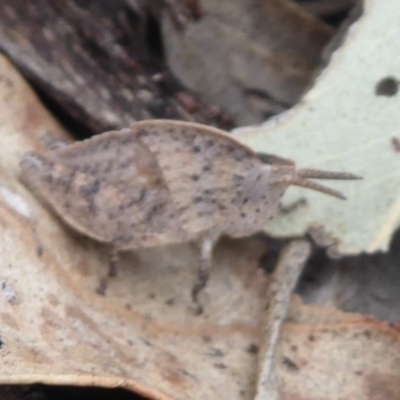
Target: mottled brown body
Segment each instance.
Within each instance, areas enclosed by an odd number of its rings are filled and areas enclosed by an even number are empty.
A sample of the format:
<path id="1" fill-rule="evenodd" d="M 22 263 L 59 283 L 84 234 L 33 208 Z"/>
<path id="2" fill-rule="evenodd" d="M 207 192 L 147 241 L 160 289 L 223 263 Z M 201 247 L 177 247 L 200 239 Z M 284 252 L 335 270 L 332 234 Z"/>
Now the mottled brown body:
<path id="1" fill-rule="evenodd" d="M 355 179 L 355 175 L 309 170 L 297 170 L 291 161 L 272 156 L 259 155 L 223 132 L 213 128 L 192 123 L 156 120 L 134 123 L 130 129 L 108 132 L 90 139 L 50 151 L 44 154 L 32 152 L 24 155 L 21 162 L 22 179 L 50 205 L 62 219 L 78 231 L 98 241 L 112 245 L 116 251 L 191 241 L 199 241 L 202 247 L 198 282 L 193 290 L 194 299 L 205 284 L 212 261 L 212 248 L 221 235 L 236 237 L 248 236 L 261 230 L 269 219 L 277 213 L 280 199 L 289 185 L 293 184 L 308 187 L 342 198 L 340 193 L 308 181 L 306 178 Z"/>

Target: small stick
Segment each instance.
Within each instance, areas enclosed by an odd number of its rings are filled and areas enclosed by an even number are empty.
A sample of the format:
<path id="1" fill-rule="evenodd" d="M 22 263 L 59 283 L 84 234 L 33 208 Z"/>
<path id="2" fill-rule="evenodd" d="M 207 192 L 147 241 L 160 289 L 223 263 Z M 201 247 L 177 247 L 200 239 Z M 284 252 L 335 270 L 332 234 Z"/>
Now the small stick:
<path id="1" fill-rule="evenodd" d="M 286 316 L 291 297 L 295 289 L 298 279 L 311 252 L 311 246 L 309 242 L 305 240 L 295 240 L 286 245 L 279 258 L 278 263 L 267 289 L 266 310 L 264 315 L 260 349 L 259 368 L 259 372 L 255 400 L 279 400 L 279 396 L 276 385 L 275 367 L 274 358 L 282 324 Z"/>

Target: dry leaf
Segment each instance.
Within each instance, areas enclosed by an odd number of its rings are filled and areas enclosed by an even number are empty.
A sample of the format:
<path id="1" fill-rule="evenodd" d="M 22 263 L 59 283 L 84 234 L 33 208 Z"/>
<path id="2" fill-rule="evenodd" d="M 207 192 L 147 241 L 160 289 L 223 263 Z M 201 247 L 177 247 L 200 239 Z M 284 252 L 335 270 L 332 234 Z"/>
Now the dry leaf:
<path id="1" fill-rule="evenodd" d="M 333 32 L 332 28 L 319 21 L 289 0 L 270 0 L 266 1 L 250 0 L 231 1 L 201 0 L 203 13 L 199 20 L 190 24 L 183 30 L 179 30 L 168 17 L 163 20 L 163 36 L 168 62 L 174 73 L 189 87 L 201 93 L 205 97 L 222 106 L 229 111 L 240 125 L 264 120 L 266 114 L 275 114 L 294 104 L 310 81 L 314 70 L 320 60 L 321 51 L 330 38 Z"/>
<path id="2" fill-rule="evenodd" d="M 400 376 L 398 369 L 400 358 L 400 333 L 398 328 L 365 316 L 346 313 L 323 306 L 305 306 L 294 300 L 289 315 L 289 321 L 283 327 L 278 356 L 276 358 L 276 367 L 279 371 L 279 388 L 281 400 L 329 400 L 346 399 L 369 400 L 398 400 Z"/>
<path id="3" fill-rule="evenodd" d="M 5 59 L 0 58 L 0 147 L 7 150 L 0 159 L 0 223 L 2 255 L 0 262 L 1 348 L 0 384 L 40 382 L 50 384 L 91 385 L 109 387 L 123 387 L 153 399 L 219 399 L 225 397 L 232 399 L 251 399 L 255 388 L 257 360 L 252 348 L 257 344 L 259 315 L 266 284 L 263 274 L 258 271 L 258 260 L 266 250 L 264 240 L 225 241 L 217 248 L 214 268 L 204 299 L 205 310 L 203 316 L 195 316 L 191 309 L 190 289 L 196 273 L 198 249 L 189 245 L 153 249 L 123 254 L 122 271 L 110 284 L 105 298 L 95 293 L 99 279 L 107 269 L 107 251 L 100 245 L 73 232 L 44 207 L 18 180 L 20 156 L 29 149 L 41 150 L 40 140 L 49 133 L 62 138 L 63 133 L 42 108 L 37 99 Z"/>
<path id="4" fill-rule="evenodd" d="M 300 207 L 275 219 L 266 227 L 266 231 L 277 236 L 300 236 L 312 226 L 322 226 L 327 236 L 339 240 L 338 251 L 343 254 L 357 254 L 362 251 L 371 252 L 387 249 L 394 230 L 399 226 L 400 218 L 399 194 L 400 190 L 400 156 L 396 145 L 400 123 L 398 85 L 399 42 L 397 38 L 399 30 L 400 4 L 397 0 L 382 1 L 366 0 L 364 6 L 364 13 L 348 32 L 343 44 L 333 55 L 330 63 L 298 106 L 260 127 L 249 128 L 237 132 L 236 136 L 258 151 L 276 153 L 279 149 L 280 155 L 294 159 L 299 166 L 310 165 L 314 168 L 344 170 L 359 174 L 365 179 L 361 182 L 349 183 L 346 187 L 347 202 L 333 206 L 331 200 L 299 189 L 292 189 L 286 194 L 285 205 L 293 204 L 300 198 L 305 198 L 308 204 Z"/>

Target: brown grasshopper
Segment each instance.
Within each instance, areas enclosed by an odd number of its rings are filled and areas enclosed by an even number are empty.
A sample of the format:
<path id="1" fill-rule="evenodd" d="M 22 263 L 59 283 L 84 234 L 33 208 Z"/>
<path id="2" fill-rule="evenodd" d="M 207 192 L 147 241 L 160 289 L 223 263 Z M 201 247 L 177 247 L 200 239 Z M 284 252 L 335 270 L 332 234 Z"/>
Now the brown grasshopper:
<path id="1" fill-rule="evenodd" d="M 66 223 L 79 232 L 95 240 L 111 245 L 113 249 L 109 274 L 115 274 L 118 251 L 192 241 L 200 242 L 201 254 L 198 269 L 198 278 L 192 290 L 193 299 L 197 302 L 199 292 L 205 287 L 212 263 L 212 252 L 215 244 L 222 234 L 235 238 L 248 236 L 262 230 L 268 221 L 278 212 L 280 199 L 290 185 L 302 186 L 343 199 L 343 194 L 308 179 L 339 179 L 343 180 L 360 179 L 354 174 L 296 168 L 292 161 L 273 156 L 257 153 L 220 130 L 194 123 L 165 120 L 135 122 L 129 129 L 107 132 L 84 141 L 68 145 L 45 153 L 30 152 L 21 157 L 22 180 L 43 198 Z"/>

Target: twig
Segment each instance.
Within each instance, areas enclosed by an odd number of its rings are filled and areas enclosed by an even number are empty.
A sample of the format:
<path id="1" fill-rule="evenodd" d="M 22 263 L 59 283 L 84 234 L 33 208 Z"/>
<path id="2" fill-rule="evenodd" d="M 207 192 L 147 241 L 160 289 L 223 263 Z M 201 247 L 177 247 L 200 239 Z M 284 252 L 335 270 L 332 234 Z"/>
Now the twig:
<path id="1" fill-rule="evenodd" d="M 282 324 L 285 318 L 291 297 L 296 285 L 305 263 L 309 257 L 311 250 L 310 244 L 305 240 L 295 240 L 286 245 L 282 252 L 268 288 L 268 294 L 263 323 L 263 328 L 261 340 L 261 347 L 259 363 L 259 373 L 255 400 L 279 400 L 279 395 L 277 389 L 274 367 L 274 358 L 277 345 Z"/>

